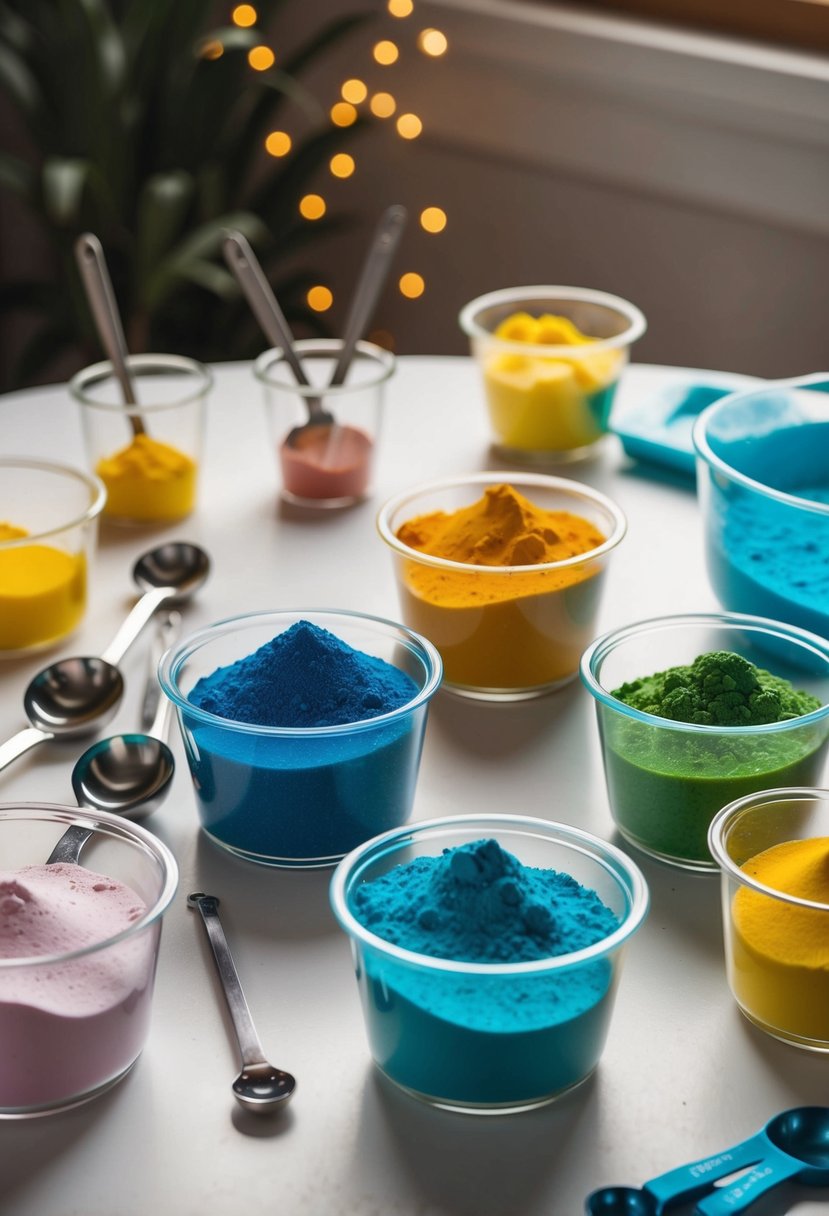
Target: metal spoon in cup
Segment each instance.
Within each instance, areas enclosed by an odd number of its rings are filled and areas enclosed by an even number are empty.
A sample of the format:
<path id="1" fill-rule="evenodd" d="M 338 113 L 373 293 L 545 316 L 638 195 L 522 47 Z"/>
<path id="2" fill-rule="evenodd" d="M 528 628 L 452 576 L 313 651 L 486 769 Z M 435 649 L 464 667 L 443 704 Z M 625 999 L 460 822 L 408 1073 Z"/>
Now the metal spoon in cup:
<path id="1" fill-rule="evenodd" d="M 210 558 L 199 546 L 183 542 L 168 542 L 146 553 L 136 561 L 131 575 L 143 593 L 100 658 L 68 658 L 53 663 L 33 678 L 24 695 L 24 709 L 31 725 L 18 732 L 0 746 L 0 770 L 37 745 L 57 737 L 72 738 L 94 733 L 113 717 L 124 691 L 124 682 L 117 665 L 162 603 L 180 603 L 187 599 L 204 583 L 210 571 Z"/>
<path id="2" fill-rule="evenodd" d="M 256 1113 L 271 1113 L 285 1105 L 296 1089 L 296 1080 L 291 1074 L 274 1067 L 265 1058 L 224 933 L 218 913 L 219 901 L 217 897 L 198 892 L 188 896 L 188 907 L 200 912 L 208 937 L 233 1023 L 241 1056 L 241 1071 L 232 1084 L 233 1093 L 240 1104 L 247 1109 Z"/>
<path id="3" fill-rule="evenodd" d="M 796 1177 L 801 1181 L 815 1185 L 829 1185 L 829 1107 L 802 1107 L 785 1111 L 771 1119 L 761 1131 L 725 1151 L 670 1171 L 646 1183 L 642 1189 L 626 1187 L 605 1187 L 593 1192 L 585 1203 L 586 1216 L 661 1216 L 668 1205 L 702 1196 L 695 1209 L 699 1216 L 720 1216 L 745 1210 L 760 1195 L 788 1178 Z M 729 1187 L 713 1189 L 716 1182 L 750 1166 L 756 1167 Z"/>
<path id="4" fill-rule="evenodd" d="M 88 232 L 80 235 L 75 242 L 75 253 L 87 299 L 101 343 L 112 364 L 116 377 L 120 384 L 125 405 L 137 407 L 137 400 L 128 368 L 128 352 L 121 319 L 101 243 L 94 234 Z M 135 436 L 147 433 L 141 413 L 136 408 L 127 412 L 127 417 Z"/>

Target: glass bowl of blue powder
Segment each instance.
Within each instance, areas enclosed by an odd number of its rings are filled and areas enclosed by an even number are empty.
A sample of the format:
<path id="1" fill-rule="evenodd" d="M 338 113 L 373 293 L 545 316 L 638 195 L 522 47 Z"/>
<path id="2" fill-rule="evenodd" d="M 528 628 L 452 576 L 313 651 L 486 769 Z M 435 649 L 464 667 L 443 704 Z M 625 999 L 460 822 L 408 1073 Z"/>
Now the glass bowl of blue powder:
<path id="1" fill-rule="evenodd" d="M 539 819 L 509 815 L 471 815 L 425 821 L 382 834 L 353 851 L 336 867 L 331 886 L 332 910 L 351 943 L 371 1054 L 377 1067 L 397 1086 L 435 1106 L 465 1112 L 502 1114 L 547 1104 L 582 1082 L 595 1070 L 606 1040 L 625 946 L 644 920 L 649 900 L 646 882 L 635 864 L 619 849 L 579 829 Z"/>
<path id="2" fill-rule="evenodd" d="M 724 607 L 800 626 L 825 637 L 829 636 L 829 375 L 821 373 L 732 394 L 709 406 L 698 418 L 692 434 L 697 455 L 697 482 L 704 523 L 707 566 L 713 590 Z"/>
<path id="3" fill-rule="evenodd" d="M 159 671 L 160 686 L 175 705 L 193 783 L 201 827 L 217 845 L 247 860 L 273 866 L 318 867 L 332 865 L 358 844 L 406 821 L 411 813 L 430 701 L 441 683 L 441 659 L 432 644 L 400 624 L 356 612 L 314 609 L 252 613 L 221 621 L 190 636 L 163 657 Z"/>

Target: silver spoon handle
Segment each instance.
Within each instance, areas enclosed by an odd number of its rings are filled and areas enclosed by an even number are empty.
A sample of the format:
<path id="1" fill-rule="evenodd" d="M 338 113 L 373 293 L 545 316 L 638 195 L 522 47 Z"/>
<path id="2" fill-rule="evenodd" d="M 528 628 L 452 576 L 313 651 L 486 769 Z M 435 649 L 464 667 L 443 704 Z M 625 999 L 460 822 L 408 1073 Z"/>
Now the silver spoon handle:
<path id="1" fill-rule="evenodd" d="M 6 767 L 20 756 L 40 743 L 56 738 L 54 734 L 35 727 L 26 727 L 0 745 L 0 771 Z"/>
<path id="2" fill-rule="evenodd" d="M 343 331 L 342 347 L 330 381 L 330 388 L 343 384 L 353 357 L 357 343 L 365 331 L 376 306 L 405 226 L 408 214 L 403 205 L 391 205 L 384 213 L 378 225 L 357 285 Z"/>
<path id="3" fill-rule="evenodd" d="M 85 843 L 94 833 L 94 829 L 90 827 L 85 827 L 77 823 L 70 826 L 62 835 L 47 859 L 46 864 L 49 865 L 57 863 L 72 864 L 78 864 L 82 847 Z"/>
<path id="4" fill-rule="evenodd" d="M 117 666 L 150 620 L 159 606 L 167 600 L 175 596 L 176 592 L 174 588 L 160 587 L 145 592 L 133 607 L 113 639 L 100 656 L 104 661 Z"/>
<path id="5" fill-rule="evenodd" d="M 76 257 L 90 307 L 101 343 L 112 364 L 126 403 L 134 406 L 137 401 L 127 364 L 128 352 L 116 300 L 101 243 L 93 233 L 84 233 L 79 236 L 75 245 Z M 135 434 L 144 433 L 145 427 L 139 413 L 129 413 L 129 420 Z"/>
<path id="6" fill-rule="evenodd" d="M 239 979 L 218 913 L 219 899 L 201 892 L 188 896 L 188 906 L 200 912 L 210 943 L 238 1042 L 243 1068 L 266 1062 Z"/>
<path id="7" fill-rule="evenodd" d="M 162 693 L 158 677 L 158 666 L 163 655 L 178 635 L 182 618 L 178 611 L 172 610 L 159 620 L 150 646 L 145 688 L 142 704 L 141 717 L 142 729 L 154 737 L 165 740 L 170 718 L 170 702 Z"/>
<path id="8" fill-rule="evenodd" d="M 223 239 L 223 250 L 226 262 L 237 280 L 260 326 L 271 344 L 281 349 L 298 383 L 307 387 L 310 383 L 294 348 L 294 338 L 287 321 L 256 256 L 245 237 L 237 231 L 228 231 Z"/>

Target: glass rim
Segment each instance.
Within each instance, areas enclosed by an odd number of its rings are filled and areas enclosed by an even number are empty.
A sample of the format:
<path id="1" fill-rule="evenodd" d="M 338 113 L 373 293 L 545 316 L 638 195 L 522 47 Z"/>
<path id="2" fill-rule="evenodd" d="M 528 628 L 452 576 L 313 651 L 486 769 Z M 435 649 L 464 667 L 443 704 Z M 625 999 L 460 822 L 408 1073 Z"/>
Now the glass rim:
<path id="1" fill-rule="evenodd" d="M 602 958 L 622 946 L 642 924 L 649 909 L 650 895 L 644 875 L 634 861 L 616 846 L 579 828 L 535 817 L 492 813 L 479 815 L 459 815 L 419 821 L 394 828 L 370 839 L 355 848 L 338 863 L 331 878 L 329 893 L 332 910 L 341 928 L 349 937 L 400 962 L 443 973 L 489 976 L 527 976 L 563 970 Z M 455 960 L 419 953 L 396 945 L 375 934 L 354 916 L 348 905 L 346 889 L 355 870 L 371 858 L 370 854 L 395 853 L 398 847 L 424 835 L 438 837 L 460 828 L 479 835 L 498 827 L 518 831 L 564 845 L 596 862 L 612 875 L 627 897 L 630 906 L 622 923 L 610 934 L 588 947 L 549 958 L 511 963 L 479 963 Z"/>
<path id="2" fill-rule="evenodd" d="M 519 574 L 550 572 L 582 565 L 606 555 L 621 542 L 627 531 L 627 519 L 620 507 L 611 499 L 589 485 L 565 478 L 539 473 L 496 470 L 437 480 L 412 487 L 389 498 L 380 508 L 376 518 L 376 528 L 382 540 L 393 550 L 408 560 L 448 571 L 507 577 Z M 426 494 L 467 486 L 507 484 L 519 489 L 528 486 L 563 492 L 576 500 L 581 499 L 603 508 L 613 520 L 613 530 L 602 544 L 581 554 L 551 562 L 511 566 L 481 565 L 439 557 L 410 547 L 400 540 L 391 528 L 391 517 L 401 507 Z"/>
<path id="3" fill-rule="evenodd" d="M 647 321 L 640 309 L 622 297 L 594 289 L 560 286 L 531 285 L 522 287 L 505 288 L 489 292 L 470 301 L 459 312 L 458 321 L 461 328 L 470 339 L 485 339 L 497 350 L 505 354 L 522 354 L 530 356 L 552 356 L 567 355 L 572 359 L 576 350 L 581 351 L 582 346 L 525 343 L 498 337 L 477 322 L 477 315 L 482 309 L 502 303 L 517 303 L 533 295 L 553 301 L 571 301 L 598 305 L 621 314 L 628 322 L 627 328 L 619 334 L 606 338 L 593 339 L 586 354 L 629 346 L 647 330 Z"/>
<path id="4" fill-rule="evenodd" d="M 829 383 L 829 373 L 815 373 L 805 376 L 768 381 L 761 387 L 751 387 L 734 391 L 707 406 L 693 423 L 692 438 L 697 457 L 713 470 L 732 481 L 762 496 L 800 510 L 806 510 L 816 515 L 829 517 L 829 503 L 822 503 L 773 488 L 742 473 L 716 454 L 713 450 L 708 439 L 708 428 L 719 412 L 729 407 L 736 401 L 741 401 L 777 390 L 808 389 L 813 385 Z"/>
<path id="5" fill-rule="evenodd" d="M 89 523 L 101 514 L 106 501 L 107 492 L 103 482 L 95 474 L 62 463 L 31 457 L 0 457 L 0 469 L 32 469 L 69 478 L 84 485 L 90 493 L 90 503 L 80 515 L 42 531 L 0 541 L 0 550 L 26 546 L 48 537 L 52 537 Z"/>
<path id="6" fill-rule="evenodd" d="M 48 812 L 41 816 L 33 816 L 42 820 L 94 828 L 99 825 L 107 829 L 106 835 L 142 848 L 144 852 L 151 854 L 160 865 L 163 879 L 160 893 L 141 918 L 112 936 L 77 949 L 59 954 L 30 956 L 19 958 L 0 958 L 0 974 L 21 967 L 53 965 L 83 958 L 133 937 L 157 922 L 169 906 L 177 890 L 179 878 L 178 865 L 172 852 L 160 839 L 136 822 L 121 815 L 103 811 L 92 811 L 82 807 L 41 801 L 0 802 L 0 822 L 32 817 L 19 812 Z"/>
<path id="7" fill-rule="evenodd" d="M 443 670 L 440 654 L 430 641 L 403 624 L 384 618 L 350 610 L 305 607 L 296 609 L 258 610 L 221 619 L 194 632 L 166 651 L 159 661 L 158 677 L 162 690 L 178 709 L 197 719 L 201 724 L 252 736 L 272 738 L 328 738 L 374 730 L 410 715 L 429 702 L 440 686 Z M 222 717 L 192 703 L 179 689 L 178 676 L 185 662 L 194 654 L 215 639 L 276 618 L 290 618 L 292 624 L 307 618 L 312 624 L 315 616 L 335 617 L 381 627 L 385 632 L 394 631 L 399 641 L 422 659 L 426 670 L 424 685 L 411 700 L 391 711 L 354 722 L 318 727 L 278 727 L 239 722 Z"/>
<path id="8" fill-rule="evenodd" d="M 68 385 L 71 396 L 84 408 L 97 409 L 107 412 L 121 413 L 126 416 L 161 413 L 187 405 L 205 396 L 214 383 L 214 374 L 208 366 L 188 356 L 148 353 L 126 355 L 127 370 L 146 371 L 150 369 L 177 371 L 189 374 L 197 379 L 196 387 L 171 401 L 130 404 L 124 403 L 119 386 L 117 400 L 100 400 L 89 395 L 88 388 L 91 384 L 110 378 L 117 387 L 118 382 L 113 363 L 109 360 L 101 361 L 81 369 L 70 380 Z"/>
<path id="9" fill-rule="evenodd" d="M 829 903 L 822 903 L 789 894 L 762 883 L 753 876 L 748 874 L 730 857 L 725 846 L 724 838 L 730 824 L 746 810 L 758 806 L 778 801 L 798 799 L 829 802 L 829 790 L 815 787 L 778 787 L 769 790 L 759 791 L 742 797 L 724 806 L 711 821 L 708 832 L 708 846 L 724 877 L 729 877 L 763 895 L 774 898 L 780 902 L 819 911 L 829 914 Z M 815 795 L 826 795 L 821 800 Z"/>
<path id="10" fill-rule="evenodd" d="M 694 734 L 747 737 L 759 734 L 782 733 L 817 723 L 829 715 L 829 701 L 806 714 L 788 720 L 766 724 L 737 726 L 688 723 L 660 717 L 637 709 L 614 697 L 599 681 L 596 670 L 603 660 L 620 644 L 640 635 L 662 629 L 667 630 L 675 627 L 708 625 L 760 632 L 798 644 L 825 661 L 829 679 L 829 642 L 818 635 L 796 626 L 748 614 L 711 612 L 677 614 L 645 619 L 608 631 L 590 643 L 581 656 L 579 670 L 581 681 L 596 701 L 626 717 L 659 728 Z"/>
<path id="11" fill-rule="evenodd" d="M 377 387 L 387 382 L 395 370 L 396 358 L 393 352 L 365 340 L 359 340 L 355 346 L 355 352 L 364 356 L 378 367 L 378 374 L 370 379 L 330 386 L 297 383 L 294 379 L 284 381 L 272 378 L 269 374 L 276 365 L 286 366 L 286 356 L 283 348 L 277 346 L 266 349 L 256 359 L 253 365 L 254 376 L 266 387 L 283 390 L 301 398 L 331 398 L 342 397 Z M 326 339 L 309 338 L 294 341 L 293 348 L 297 355 L 316 353 L 333 356 L 343 348 L 342 338 Z"/>

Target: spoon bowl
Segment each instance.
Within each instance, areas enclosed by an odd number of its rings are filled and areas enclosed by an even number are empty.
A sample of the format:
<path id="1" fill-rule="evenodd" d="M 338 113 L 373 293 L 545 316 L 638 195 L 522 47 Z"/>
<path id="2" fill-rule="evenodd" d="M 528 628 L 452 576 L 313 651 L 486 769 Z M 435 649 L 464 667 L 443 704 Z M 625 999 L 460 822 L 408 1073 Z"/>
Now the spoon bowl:
<path id="1" fill-rule="evenodd" d="M 210 560 L 206 552 L 197 545 L 186 542 L 168 542 L 142 555 L 136 562 L 132 571 L 133 580 L 140 589 L 145 592 L 157 589 L 167 589 L 170 593 L 167 598 L 172 601 L 180 601 L 188 598 L 204 584 L 210 572 Z"/>
<path id="2" fill-rule="evenodd" d="M 52 736 L 71 737 L 81 736 L 98 729 L 113 717 L 124 693 L 124 681 L 118 668 L 102 658 L 77 657 L 60 660 L 46 667 L 31 680 L 24 694 L 24 709 L 31 724 Z"/>
<path id="3" fill-rule="evenodd" d="M 270 1113 L 277 1106 L 288 1101 L 292 1095 L 296 1086 L 295 1078 L 290 1074 L 266 1063 L 244 1067 L 232 1083 L 232 1091 L 241 1105 L 255 1113 Z"/>
<path id="4" fill-rule="evenodd" d="M 73 791 L 79 805 L 98 811 L 117 813 L 134 820 L 140 820 L 152 814 L 166 798 L 175 770 L 175 761 L 169 746 L 160 739 L 141 733 L 114 735 L 95 743 L 78 759 L 71 777 Z"/>
<path id="5" fill-rule="evenodd" d="M 622 1187 L 605 1187 L 592 1193 L 586 1201 L 585 1210 L 588 1216 L 659 1216 L 660 1206 L 657 1200 L 649 1193 L 636 1188 Z"/>

